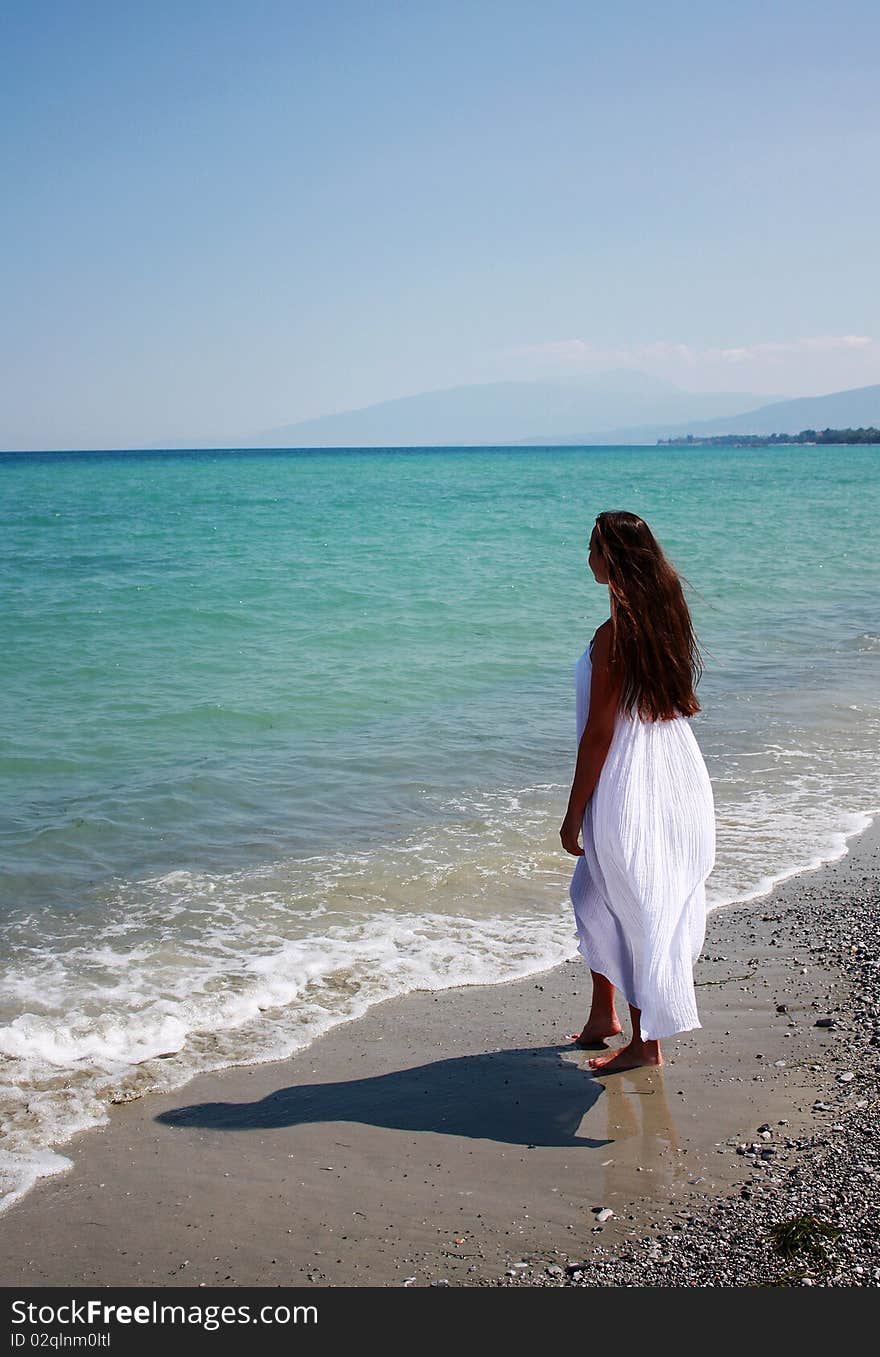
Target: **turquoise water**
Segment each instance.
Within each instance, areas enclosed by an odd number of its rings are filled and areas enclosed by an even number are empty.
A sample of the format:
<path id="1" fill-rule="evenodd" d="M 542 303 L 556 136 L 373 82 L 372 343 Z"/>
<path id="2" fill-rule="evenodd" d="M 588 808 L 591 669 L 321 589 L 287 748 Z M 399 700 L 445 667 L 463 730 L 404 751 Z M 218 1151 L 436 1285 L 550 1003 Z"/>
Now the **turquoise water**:
<path id="1" fill-rule="evenodd" d="M 716 905 L 766 889 L 770 880 L 835 855 L 876 806 L 880 652 L 877 450 L 867 446 L 751 450 L 610 448 L 218 453 L 16 454 L 0 457 L 0 520 L 5 629 L 0 690 L 0 975 L 0 1050 L 6 1057 L 7 1167 L 13 1189 L 65 1162 L 45 1148 L 103 1117 L 107 1102 L 184 1080 L 195 1069 L 280 1055 L 392 992 L 525 974 L 575 952 L 566 888 L 572 862 L 557 847 L 574 754 L 573 664 L 609 608 L 586 566 L 588 530 L 600 508 L 629 508 L 644 515 L 692 586 L 691 603 L 707 661 L 695 731 L 708 761 L 718 806 L 719 852 L 709 898 Z"/>

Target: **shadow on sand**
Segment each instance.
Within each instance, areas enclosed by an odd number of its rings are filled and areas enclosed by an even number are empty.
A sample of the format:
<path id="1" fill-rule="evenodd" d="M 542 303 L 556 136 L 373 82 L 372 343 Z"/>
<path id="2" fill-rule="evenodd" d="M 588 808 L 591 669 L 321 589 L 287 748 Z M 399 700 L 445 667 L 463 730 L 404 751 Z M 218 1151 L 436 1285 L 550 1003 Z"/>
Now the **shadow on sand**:
<path id="1" fill-rule="evenodd" d="M 576 1136 L 582 1118 L 603 1092 L 602 1084 L 561 1054 L 571 1052 L 570 1045 L 509 1050 L 443 1060 L 368 1078 L 285 1087 L 254 1103 L 204 1103 L 169 1110 L 157 1116 L 157 1122 L 174 1127 L 204 1127 L 219 1131 L 288 1127 L 326 1122 L 353 1122 L 407 1131 L 425 1131 L 534 1147 L 601 1147 L 610 1142 Z"/>

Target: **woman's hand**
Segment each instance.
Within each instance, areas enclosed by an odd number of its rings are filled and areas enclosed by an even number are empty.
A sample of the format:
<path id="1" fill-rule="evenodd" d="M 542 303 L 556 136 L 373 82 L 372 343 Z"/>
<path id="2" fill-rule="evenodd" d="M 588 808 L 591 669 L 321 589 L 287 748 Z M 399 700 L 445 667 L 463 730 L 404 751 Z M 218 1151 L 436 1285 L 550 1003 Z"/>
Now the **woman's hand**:
<path id="1" fill-rule="evenodd" d="M 578 812 L 569 808 L 563 821 L 560 831 L 560 838 L 563 849 L 568 853 L 574 856 L 584 856 L 584 849 L 579 845 L 578 838 L 581 831 L 583 818 L 583 812 Z"/>

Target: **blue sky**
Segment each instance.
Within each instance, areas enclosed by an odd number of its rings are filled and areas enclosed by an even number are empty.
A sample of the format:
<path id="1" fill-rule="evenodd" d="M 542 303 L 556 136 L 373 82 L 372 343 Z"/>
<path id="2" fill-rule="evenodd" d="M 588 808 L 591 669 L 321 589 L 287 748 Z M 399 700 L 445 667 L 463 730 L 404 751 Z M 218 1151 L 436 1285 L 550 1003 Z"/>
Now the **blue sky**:
<path id="1" fill-rule="evenodd" d="M 3 215 L 0 447 L 109 447 L 237 434 L 457 383 L 636 367 L 690 388 L 807 395 L 880 381 L 880 289 L 877 278 L 880 9 L 873 0 L 606 3 L 578 0 L 410 0 L 99 3 L 0 0 L 0 120 L 7 205 Z"/>

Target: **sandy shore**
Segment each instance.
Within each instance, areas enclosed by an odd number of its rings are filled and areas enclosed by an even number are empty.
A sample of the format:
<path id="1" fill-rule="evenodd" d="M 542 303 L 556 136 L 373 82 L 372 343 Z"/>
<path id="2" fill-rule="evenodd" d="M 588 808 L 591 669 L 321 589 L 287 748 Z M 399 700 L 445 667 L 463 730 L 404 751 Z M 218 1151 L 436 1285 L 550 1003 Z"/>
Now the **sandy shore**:
<path id="1" fill-rule="evenodd" d="M 580 959 L 517 983 L 411 995 L 386 1002 L 286 1061 L 199 1076 L 181 1090 L 113 1108 L 108 1128 L 81 1134 L 65 1149 L 75 1167 L 44 1182 L 0 1218 L 0 1284 L 7 1286 L 376 1286 L 568 1284 L 639 1285 L 646 1258 L 657 1264 L 648 1285 L 749 1285 L 744 1273 L 730 1278 L 700 1242 L 702 1225 L 734 1202 L 738 1212 L 766 1207 L 758 1269 L 783 1269 L 765 1235 L 794 1181 L 808 1210 L 810 1169 L 851 1112 L 860 1126 L 874 1104 L 877 1011 L 847 959 L 867 936 L 865 912 L 880 880 L 880 827 L 875 822 L 838 862 L 780 884 L 770 896 L 712 914 L 697 974 L 703 1029 L 664 1043 L 665 1067 L 595 1078 L 565 1037 L 584 1020 L 590 979 Z M 835 1265 L 837 1284 L 876 1285 L 880 1270 L 862 1234 L 850 1231 L 848 1250 Z M 680 1244 L 691 1232 L 695 1241 L 691 1267 Z M 705 1227 L 734 1237 L 733 1225 Z"/>

